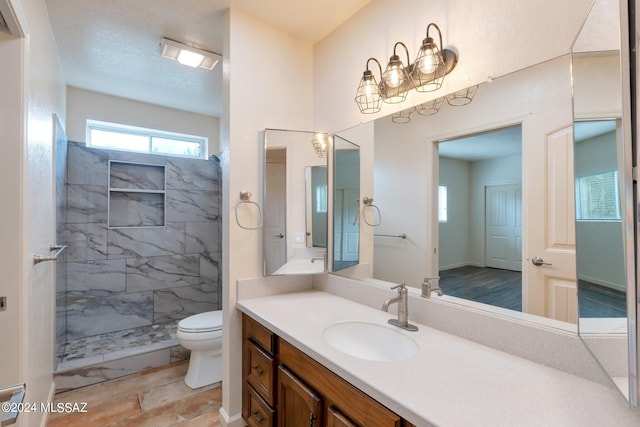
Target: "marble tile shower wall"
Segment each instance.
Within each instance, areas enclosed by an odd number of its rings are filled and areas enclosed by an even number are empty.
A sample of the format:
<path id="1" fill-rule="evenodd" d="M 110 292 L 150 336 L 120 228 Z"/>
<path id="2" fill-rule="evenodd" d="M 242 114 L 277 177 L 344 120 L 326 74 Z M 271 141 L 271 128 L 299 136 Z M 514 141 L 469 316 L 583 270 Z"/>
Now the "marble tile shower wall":
<path id="1" fill-rule="evenodd" d="M 67 198 L 65 232 L 69 247 L 66 256 L 67 290 L 66 295 L 66 331 L 68 340 L 181 319 L 196 313 L 219 309 L 221 305 L 221 280 L 220 273 L 221 251 L 221 176 L 219 163 L 216 159 L 202 160 L 86 148 L 83 143 L 68 142 Z M 156 224 L 159 217 L 164 216 L 164 226 L 152 226 L 113 228 L 108 226 L 109 160 L 164 166 L 166 209 L 162 214 L 156 198 L 136 198 L 135 203 L 112 203 L 111 217 L 117 216 L 135 218 L 143 224 Z M 121 167 L 110 183 L 118 182 L 118 187 L 134 188 L 145 181 L 157 181 L 158 168 L 140 168 L 149 172 L 128 175 Z M 118 209 L 132 209 L 136 212 L 113 212 Z"/>

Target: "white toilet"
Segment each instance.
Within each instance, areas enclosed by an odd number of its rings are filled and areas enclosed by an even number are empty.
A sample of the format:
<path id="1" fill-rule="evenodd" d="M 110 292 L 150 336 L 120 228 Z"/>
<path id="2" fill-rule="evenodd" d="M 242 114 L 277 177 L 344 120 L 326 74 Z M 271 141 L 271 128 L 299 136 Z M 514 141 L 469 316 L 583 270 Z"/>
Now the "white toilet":
<path id="1" fill-rule="evenodd" d="M 193 389 L 205 386 L 222 380 L 222 310 L 197 314 L 183 319 L 178 323 L 177 338 L 181 345 L 191 351 L 188 370 L 184 380 L 186 385 Z"/>

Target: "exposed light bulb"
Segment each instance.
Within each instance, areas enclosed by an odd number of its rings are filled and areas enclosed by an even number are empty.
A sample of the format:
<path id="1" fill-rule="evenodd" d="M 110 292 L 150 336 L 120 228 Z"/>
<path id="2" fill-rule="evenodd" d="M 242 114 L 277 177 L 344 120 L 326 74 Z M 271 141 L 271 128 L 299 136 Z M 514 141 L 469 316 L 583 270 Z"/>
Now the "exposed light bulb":
<path id="1" fill-rule="evenodd" d="M 418 67 L 421 73 L 426 74 L 430 74 L 434 73 L 437 67 L 437 62 L 436 57 L 432 48 L 424 48 L 424 53 L 421 57 L 419 61 Z"/>
<path id="2" fill-rule="evenodd" d="M 398 87 L 401 83 L 400 73 L 399 68 L 397 65 L 393 65 L 389 72 L 389 73 L 388 77 L 386 81 L 389 86 L 394 88 Z"/>

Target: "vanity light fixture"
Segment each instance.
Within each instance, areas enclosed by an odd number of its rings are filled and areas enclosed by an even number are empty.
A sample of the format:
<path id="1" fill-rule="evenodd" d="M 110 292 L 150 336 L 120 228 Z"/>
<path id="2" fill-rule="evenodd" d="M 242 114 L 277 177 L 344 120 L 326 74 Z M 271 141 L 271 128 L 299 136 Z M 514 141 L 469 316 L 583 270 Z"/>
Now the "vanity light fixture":
<path id="1" fill-rule="evenodd" d="M 222 57 L 219 54 L 184 44 L 164 37 L 161 41 L 161 55 L 166 58 L 175 60 L 184 65 L 194 68 L 203 68 L 211 71 Z"/>
<path id="2" fill-rule="evenodd" d="M 370 114 L 379 112 L 381 110 L 382 96 L 380 92 L 380 88 L 373 74 L 369 69 L 369 61 L 374 60 L 377 64 L 380 72 L 379 75 L 382 76 L 382 71 L 381 66 L 377 59 L 373 58 L 369 58 L 366 63 L 366 67 L 357 90 L 355 100 L 362 114 Z"/>
<path id="3" fill-rule="evenodd" d="M 452 106 L 463 106 L 469 104 L 473 99 L 478 88 L 478 84 L 452 93 L 446 96 L 447 103 Z"/>
<path id="4" fill-rule="evenodd" d="M 369 61 L 373 60 L 377 62 L 381 72 L 380 64 L 375 58 L 368 58 L 367 67 L 360 82 L 355 99 L 362 114 L 376 113 L 380 111 L 380 97 L 384 103 L 399 103 L 405 101 L 409 90 L 414 89 L 419 92 L 425 92 L 437 90 L 441 88 L 444 78 L 448 74 L 454 69 L 457 63 L 457 55 L 454 51 L 443 48 L 441 31 L 436 24 L 432 23 L 427 26 L 425 38 L 413 64 L 409 63 L 409 53 L 406 45 L 400 41 L 394 44 L 393 54 L 390 58 L 384 73 L 381 73 L 381 80 L 378 84 L 369 69 Z M 402 46 L 406 53 L 407 63 L 405 67 L 397 52 L 398 46 Z M 439 44 L 429 35 L 432 29 L 438 33 Z"/>
<path id="5" fill-rule="evenodd" d="M 315 151 L 319 158 L 327 158 L 328 144 L 328 135 L 325 133 L 315 133 L 312 139 L 312 143 Z"/>
<path id="6" fill-rule="evenodd" d="M 413 87 L 413 82 L 399 56 L 396 52 L 398 45 L 402 46 L 406 52 L 407 64 L 409 64 L 409 53 L 405 44 L 401 42 L 396 42 L 393 50 L 393 54 L 390 58 L 381 80 L 383 99 L 384 103 L 399 103 L 405 101 L 407 95 L 407 91 Z"/>
<path id="7" fill-rule="evenodd" d="M 412 73 L 412 77 L 416 85 L 415 89 L 419 92 L 428 92 L 438 90 L 442 85 L 445 75 L 446 65 L 441 51 L 442 45 L 442 36 L 439 28 L 436 24 L 432 23 L 427 26 L 426 37 L 423 41 L 413 66 Z M 429 30 L 434 27 L 438 34 L 440 47 L 435 43 L 433 38 L 429 36 Z"/>

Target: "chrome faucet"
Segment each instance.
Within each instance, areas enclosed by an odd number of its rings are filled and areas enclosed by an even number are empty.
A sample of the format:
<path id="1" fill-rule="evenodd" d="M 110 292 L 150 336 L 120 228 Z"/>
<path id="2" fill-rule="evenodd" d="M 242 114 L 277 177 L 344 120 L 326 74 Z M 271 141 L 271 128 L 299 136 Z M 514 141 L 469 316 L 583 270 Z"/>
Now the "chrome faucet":
<path id="1" fill-rule="evenodd" d="M 325 253 L 324 252 L 323 256 L 319 257 L 312 257 L 311 259 L 311 263 L 315 263 L 316 260 L 322 260 L 326 266 L 327 254 Z"/>
<path id="2" fill-rule="evenodd" d="M 388 322 L 393 325 L 409 331 L 417 331 L 418 329 L 416 326 L 408 323 L 408 292 L 405 283 L 391 287 L 392 290 L 398 289 L 398 297 L 387 299 L 382 306 L 382 311 L 388 312 L 389 306 L 394 303 L 398 303 L 398 319 L 389 319 Z"/>
<path id="3" fill-rule="evenodd" d="M 425 277 L 422 286 L 422 291 L 421 296 L 425 298 L 431 298 L 431 292 L 437 292 L 438 297 L 443 295 L 441 288 L 437 285 L 433 285 L 430 280 L 438 280 L 441 278 L 438 276 L 435 277 Z"/>

